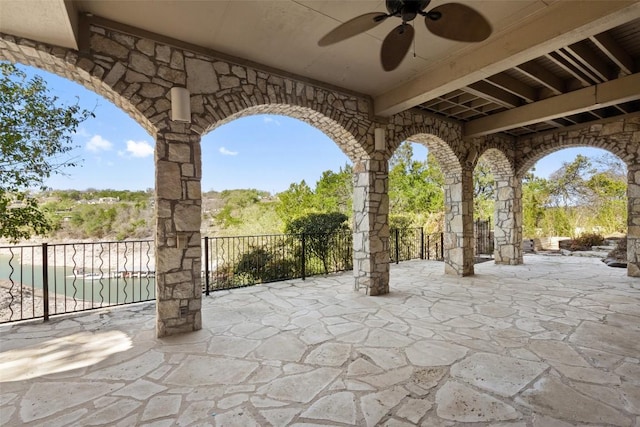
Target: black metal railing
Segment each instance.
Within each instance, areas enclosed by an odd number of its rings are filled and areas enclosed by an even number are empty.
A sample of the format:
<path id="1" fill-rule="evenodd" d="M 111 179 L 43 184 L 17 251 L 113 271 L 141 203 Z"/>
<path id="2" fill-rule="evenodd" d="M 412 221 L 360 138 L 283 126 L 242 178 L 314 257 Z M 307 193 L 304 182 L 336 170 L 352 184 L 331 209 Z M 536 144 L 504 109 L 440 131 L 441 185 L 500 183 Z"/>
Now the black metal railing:
<path id="1" fill-rule="evenodd" d="M 0 246 L 0 323 L 37 318 L 47 319 L 52 315 L 74 312 L 151 300 L 155 300 L 155 258 L 153 254 L 153 240 L 137 241 L 55 244 L 46 244 L 27 246 Z"/>
<path id="2" fill-rule="evenodd" d="M 262 283 L 299 278 L 321 274 L 335 273 L 352 269 L 352 231 L 342 231 L 334 234 L 293 234 L 229 237 L 204 237 L 204 276 L 203 287 L 206 294 L 211 291 L 252 285 Z"/>
<path id="3" fill-rule="evenodd" d="M 0 247 L 0 323 L 40 318 L 48 321 L 49 316 L 155 299 L 155 260 L 153 240 L 136 241 L 52 244 Z M 229 237 L 203 237 L 203 292 L 207 294 L 213 291 L 351 270 L 353 266 L 353 233 L 348 230 L 330 234 L 293 234 Z M 426 235 L 422 229 L 391 230 L 390 241 L 390 258 L 392 262 L 414 259 L 443 260 L 443 238 L 441 233 Z"/>
<path id="4" fill-rule="evenodd" d="M 391 261 L 396 263 L 403 261 L 414 259 L 438 260 L 441 261 L 444 257 L 443 246 L 444 244 L 443 233 L 439 233 L 425 234 L 424 228 L 413 228 L 411 229 L 392 229 L 390 237 L 390 257 Z"/>

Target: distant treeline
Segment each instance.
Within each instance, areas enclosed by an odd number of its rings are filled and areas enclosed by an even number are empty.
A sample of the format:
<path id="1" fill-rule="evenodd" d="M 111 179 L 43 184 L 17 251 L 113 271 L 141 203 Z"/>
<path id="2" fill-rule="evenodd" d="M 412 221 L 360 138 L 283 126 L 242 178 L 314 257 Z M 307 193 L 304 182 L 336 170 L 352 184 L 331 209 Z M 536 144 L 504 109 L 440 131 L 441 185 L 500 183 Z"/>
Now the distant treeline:
<path id="1" fill-rule="evenodd" d="M 620 160 L 610 155 L 592 159 L 578 155 L 573 162 L 566 163 L 547 179 L 538 177 L 532 169 L 523 181 L 523 227 L 525 236 L 532 237 L 555 235 L 575 236 L 583 232 L 597 232 L 603 234 L 626 232 L 626 169 Z M 349 228 L 352 216 L 353 168 L 348 164 L 336 171 L 325 171 L 313 187 L 303 181 L 291 184 L 287 190 L 276 194 L 254 189 L 244 189 L 203 192 L 203 235 L 224 236 L 281 233 L 291 230 L 300 218 L 320 218 L 315 214 L 340 214 L 347 218 L 345 226 Z M 154 190 L 140 191 L 86 189 L 88 190 L 55 190 L 38 194 L 39 202 L 56 227 L 51 237 L 109 239 L 148 238 L 154 236 Z M 423 227 L 428 234 L 442 231 L 444 212 L 443 175 L 435 158 L 429 154 L 425 160 L 415 160 L 410 144 L 404 143 L 390 160 L 389 184 L 390 228 Z M 495 186 L 490 165 L 480 160 L 474 173 L 474 218 L 493 218 Z"/>

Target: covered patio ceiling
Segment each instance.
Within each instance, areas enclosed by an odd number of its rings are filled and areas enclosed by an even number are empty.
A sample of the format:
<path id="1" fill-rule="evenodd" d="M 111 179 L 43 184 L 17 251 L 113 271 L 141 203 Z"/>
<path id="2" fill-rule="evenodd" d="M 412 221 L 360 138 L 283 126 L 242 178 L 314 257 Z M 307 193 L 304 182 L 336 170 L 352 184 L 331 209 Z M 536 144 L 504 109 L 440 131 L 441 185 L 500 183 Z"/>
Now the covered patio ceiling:
<path id="1" fill-rule="evenodd" d="M 493 33 L 485 42 L 471 44 L 446 40 L 429 33 L 420 19 L 415 19 L 416 41 L 409 54 L 396 70 L 385 73 L 379 61 L 381 44 L 388 32 L 400 22 L 397 18 L 390 19 L 368 32 L 331 46 L 319 47 L 317 41 L 337 25 L 361 14 L 386 10 L 384 1 L 290 0 L 268 1 L 217 0 L 213 1 L 1 0 L 0 5 L 0 32 L 71 48 L 78 48 L 78 15 L 86 13 L 133 27 L 132 31 L 146 31 L 194 45 L 239 62 L 259 64 L 284 74 L 321 82 L 373 97 L 376 115 L 383 117 L 411 108 L 417 108 L 462 122 L 467 138 L 501 132 L 520 136 L 640 111 L 640 2 L 612 0 L 598 1 L 522 0 L 459 1 L 480 11 L 492 25 Z M 428 9 L 450 2 L 445 0 L 432 0 Z"/>

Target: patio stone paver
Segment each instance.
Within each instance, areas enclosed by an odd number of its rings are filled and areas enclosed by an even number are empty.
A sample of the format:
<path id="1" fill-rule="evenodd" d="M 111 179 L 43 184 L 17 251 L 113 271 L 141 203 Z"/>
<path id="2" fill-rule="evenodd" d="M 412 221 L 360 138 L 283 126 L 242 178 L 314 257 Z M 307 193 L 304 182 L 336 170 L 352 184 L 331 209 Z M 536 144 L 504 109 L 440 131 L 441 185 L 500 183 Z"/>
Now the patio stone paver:
<path id="1" fill-rule="evenodd" d="M 541 363 L 487 353 L 477 353 L 453 365 L 450 372 L 452 376 L 459 378 L 479 388 L 490 391 L 503 396 L 509 397 L 514 395 L 545 371 L 548 365 Z"/>
<path id="2" fill-rule="evenodd" d="M 463 422 L 479 422 L 513 420 L 522 417 L 515 408 L 485 393 L 481 392 L 461 383 L 454 381 L 448 381 L 437 391 L 435 400 L 437 407 L 437 413 L 441 418 Z"/>
<path id="3" fill-rule="evenodd" d="M 476 276 L 461 278 L 442 275 L 442 263 L 418 260 L 391 266 L 391 294 L 372 298 L 353 292 L 351 274 L 309 278 L 221 292 L 203 298 L 203 331 L 160 339 L 155 338 L 154 304 L 148 303 L 77 314 L 51 320 L 47 325 L 34 322 L 0 326 L 0 423 L 4 426 L 38 425 L 181 426 L 413 426 L 441 426 L 472 425 L 511 427 L 576 426 L 580 425 L 633 426 L 640 422 L 640 279 L 627 277 L 625 270 L 606 267 L 600 260 L 558 257 L 528 256 L 521 266 L 476 265 Z"/>

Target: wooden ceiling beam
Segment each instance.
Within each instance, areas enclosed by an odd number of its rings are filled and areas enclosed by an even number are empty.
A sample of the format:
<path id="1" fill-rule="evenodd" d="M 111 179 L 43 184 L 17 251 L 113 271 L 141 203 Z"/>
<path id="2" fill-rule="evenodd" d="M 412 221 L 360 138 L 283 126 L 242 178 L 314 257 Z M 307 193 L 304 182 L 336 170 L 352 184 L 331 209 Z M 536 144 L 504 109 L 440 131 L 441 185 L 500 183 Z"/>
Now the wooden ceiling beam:
<path id="1" fill-rule="evenodd" d="M 429 108 L 432 106 L 442 102 L 443 100 L 442 98 L 438 97 L 421 104 L 422 107 Z"/>
<path id="2" fill-rule="evenodd" d="M 456 102 L 460 104 L 471 102 L 478 99 L 479 98 L 475 95 L 467 92 L 464 92 L 456 98 Z"/>
<path id="3" fill-rule="evenodd" d="M 448 113 L 449 114 L 452 116 L 456 116 L 461 113 L 464 112 L 468 111 L 471 109 L 468 107 L 463 105 L 459 105 L 449 110 Z"/>
<path id="4" fill-rule="evenodd" d="M 604 54 L 608 56 L 610 60 L 614 62 L 625 75 L 633 74 L 636 70 L 635 62 L 631 57 L 613 38 L 609 33 L 605 32 L 590 37 L 590 39 Z"/>
<path id="5" fill-rule="evenodd" d="M 640 73 L 631 75 L 585 88 L 502 112 L 468 122 L 464 126 L 464 137 L 475 137 L 546 121 L 569 115 L 587 112 L 591 110 L 640 99 Z"/>
<path id="6" fill-rule="evenodd" d="M 485 116 L 488 114 L 480 112 L 476 110 L 469 110 L 469 111 L 459 114 L 458 117 L 460 120 L 464 120 L 477 116 Z"/>
<path id="7" fill-rule="evenodd" d="M 587 78 L 584 74 L 580 73 L 575 67 L 562 56 L 557 52 L 551 52 L 547 54 L 546 53 L 545 57 L 574 77 L 575 79 L 579 81 L 581 87 L 585 87 L 590 86 L 593 82 Z"/>
<path id="8" fill-rule="evenodd" d="M 537 100 L 537 92 L 535 89 L 505 73 L 499 73 L 486 79 L 487 81 L 501 89 L 511 93 L 523 99 L 527 102 L 533 102 Z"/>
<path id="9" fill-rule="evenodd" d="M 609 81 L 613 76 L 610 67 L 598 56 L 594 52 L 591 47 L 588 46 L 587 42 L 583 41 L 569 45 L 566 50 L 570 52 L 595 74 L 599 77 L 600 81 Z"/>
<path id="10" fill-rule="evenodd" d="M 491 101 L 487 99 L 477 97 L 477 98 L 469 103 L 469 106 L 473 109 L 477 109 L 485 106 L 491 104 Z"/>
<path id="11" fill-rule="evenodd" d="M 464 90 L 468 92 L 489 100 L 505 107 L 512 108 L 522 105 L 520 98 L 487 82 L 485 81 L 480 81 L 467 86 Z"/>
<path id="12" fill-rule="evenodd" d="M 587 67 L 583 65 L 582 61 L 572 55 L 570 51 L 564 48 L 555 52 L 560 56 L 566 61 L 580 73 L 587 77 L 590 86 L 592 84 L 600 83 L 607 80 L 601 79 Z"/>
<path id="13" fill-rule="evenodd" d="M 516 69 L 551 90 L 556 95 L 564 94 L 565 86 L 564 81 L 548 70 L 533 61 L 531 61 L 518 65 Z"/>

